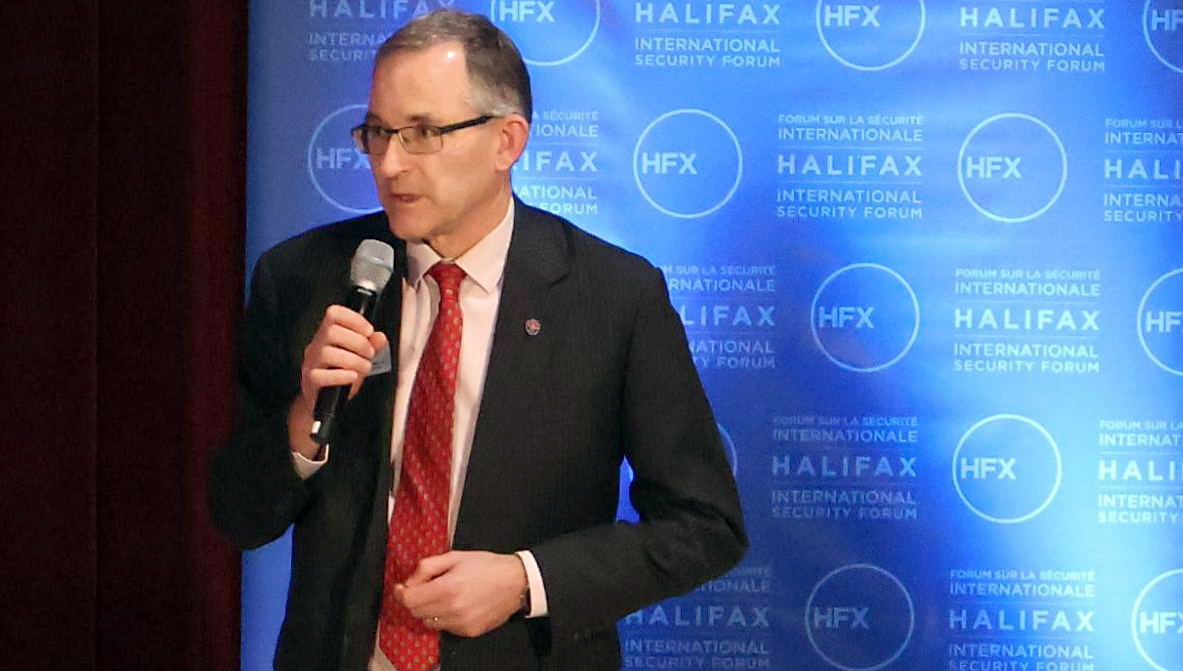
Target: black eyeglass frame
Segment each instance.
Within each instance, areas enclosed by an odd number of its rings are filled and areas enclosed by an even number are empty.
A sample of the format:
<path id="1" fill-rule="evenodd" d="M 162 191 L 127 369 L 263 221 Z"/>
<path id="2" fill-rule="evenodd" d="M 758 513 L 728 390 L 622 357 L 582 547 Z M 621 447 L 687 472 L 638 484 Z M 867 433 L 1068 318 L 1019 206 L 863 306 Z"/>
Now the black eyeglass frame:
<path id="1" fill-rule="evenodd" d="M 417 124 L 396 128 L 391 128 L 375 124 L 363 123 L 351 129 L 350 133 L 359 149 L 367 155 L 373 155 L 369 148 L 369 141 L 367 137 L 367 131 L 371 129 L 386 137 L 387 144 L 392 136 L 397 136 L 403 149 L 411 153 L 425 154 L 438 152 L 442 147 L 442 136 L 459 130 L 484 124 L 498 116 L 494 115 L 481 115 L 464 121 L 442 126 L 437 126 L 426 124 Z M 404 137 L 404 133 L 416 129 L 430 130 L 436 137 L 441 138 L 440 146 L 429 151 L 417 151 L 409 147 L 408 140 Z"/>

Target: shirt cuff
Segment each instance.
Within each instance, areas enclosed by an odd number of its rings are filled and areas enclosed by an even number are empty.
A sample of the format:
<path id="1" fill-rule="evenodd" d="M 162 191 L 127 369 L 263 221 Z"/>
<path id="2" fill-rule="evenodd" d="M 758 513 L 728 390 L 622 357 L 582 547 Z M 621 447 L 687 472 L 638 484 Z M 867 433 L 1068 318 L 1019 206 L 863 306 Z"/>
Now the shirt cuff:
<path id="1" fill-rule="evenodd" d="M 530 597 L 530 607 L 526 617 L 531 618 L 544 617 L 548 615 L 548 606 L 541 572 L 534 557 L 530 551 L 523 550 L 516 553 L 521 560 L 526 572 Z"/>
<path id="2" fill-rule="evenodd" d="M 316 473 L 317 471 L 327 463 L 329 455 L 329 445 L 324 445 L 322 451 L 322 459 L 318 460 L 310 460 L 299 453 L 294 451 L 290 452 L 292 459 L 293 465 L 298 475 L 302 480 L 306 480 Z"/>

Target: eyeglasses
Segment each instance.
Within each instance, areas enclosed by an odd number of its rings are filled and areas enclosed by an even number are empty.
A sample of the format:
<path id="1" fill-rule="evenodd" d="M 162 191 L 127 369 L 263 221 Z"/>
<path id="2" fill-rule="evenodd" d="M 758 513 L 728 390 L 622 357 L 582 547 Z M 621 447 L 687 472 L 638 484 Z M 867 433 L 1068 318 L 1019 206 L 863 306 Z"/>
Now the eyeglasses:
<path id="1" fill-rule="evenodd" d="M 413 154 L 426 154 L 441 151 L 444 135 L 459 130 L 483 124 L 496 117 L 492 115 L 483 115 L 465 121 L 443 126 L 420 124 L 394 129 L 383 126 L 363 123 L 351 129 L 351 134 L 359 150 L 368 155 L 382 155 L 387 151 L 391 137 L 397 135 L 404 150 Z"/>

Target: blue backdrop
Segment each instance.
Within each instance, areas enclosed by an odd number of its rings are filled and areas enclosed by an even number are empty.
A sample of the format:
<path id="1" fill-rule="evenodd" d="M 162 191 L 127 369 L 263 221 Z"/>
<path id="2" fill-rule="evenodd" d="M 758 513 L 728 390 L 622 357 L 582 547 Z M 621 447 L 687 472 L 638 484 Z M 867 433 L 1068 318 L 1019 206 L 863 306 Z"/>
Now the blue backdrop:
<path id="1" fill-rule="evenodd" d="M 685 596 L 634 613 L 621 622 L 626 668 L 1015 671 L 1183 671 L 1183 229 L 1183 0 L 879 0 L 879 4 L 796 1 L 495 0 L 454 5 L 487 13 L 519 42 L 535 81 L 536 114 L 529 145 L 513 176 L 519 195 L 661 265 L 730 451 L 753 544 L 739 568 Z M 249 257 L 306 228 L 378 208 L 367 163 L 347 135 L 364 114 L 372 54 L 384 38 L 413 15 L 451 2 L 419 0 L 304 0 L 253 3 L 250 22 Z M 286 590 L 290 547 L 286 539 L 244 556 L 243 669 L 269 669 Z"/>

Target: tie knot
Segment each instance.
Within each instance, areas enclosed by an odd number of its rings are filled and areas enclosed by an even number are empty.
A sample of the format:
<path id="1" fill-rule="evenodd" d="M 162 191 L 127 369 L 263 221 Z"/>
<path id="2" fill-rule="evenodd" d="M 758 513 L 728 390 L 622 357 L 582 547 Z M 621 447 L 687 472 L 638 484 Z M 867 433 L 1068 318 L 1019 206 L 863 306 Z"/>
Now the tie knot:
<path id="1" fill-rule="evenodd" d="M 436 262 L 427 272 L 439 285 L 441 296 L 453 298 L 457 295 L 460 284 L 466 275 L 465 271 L 457 265 L 453 263 Z"/>

